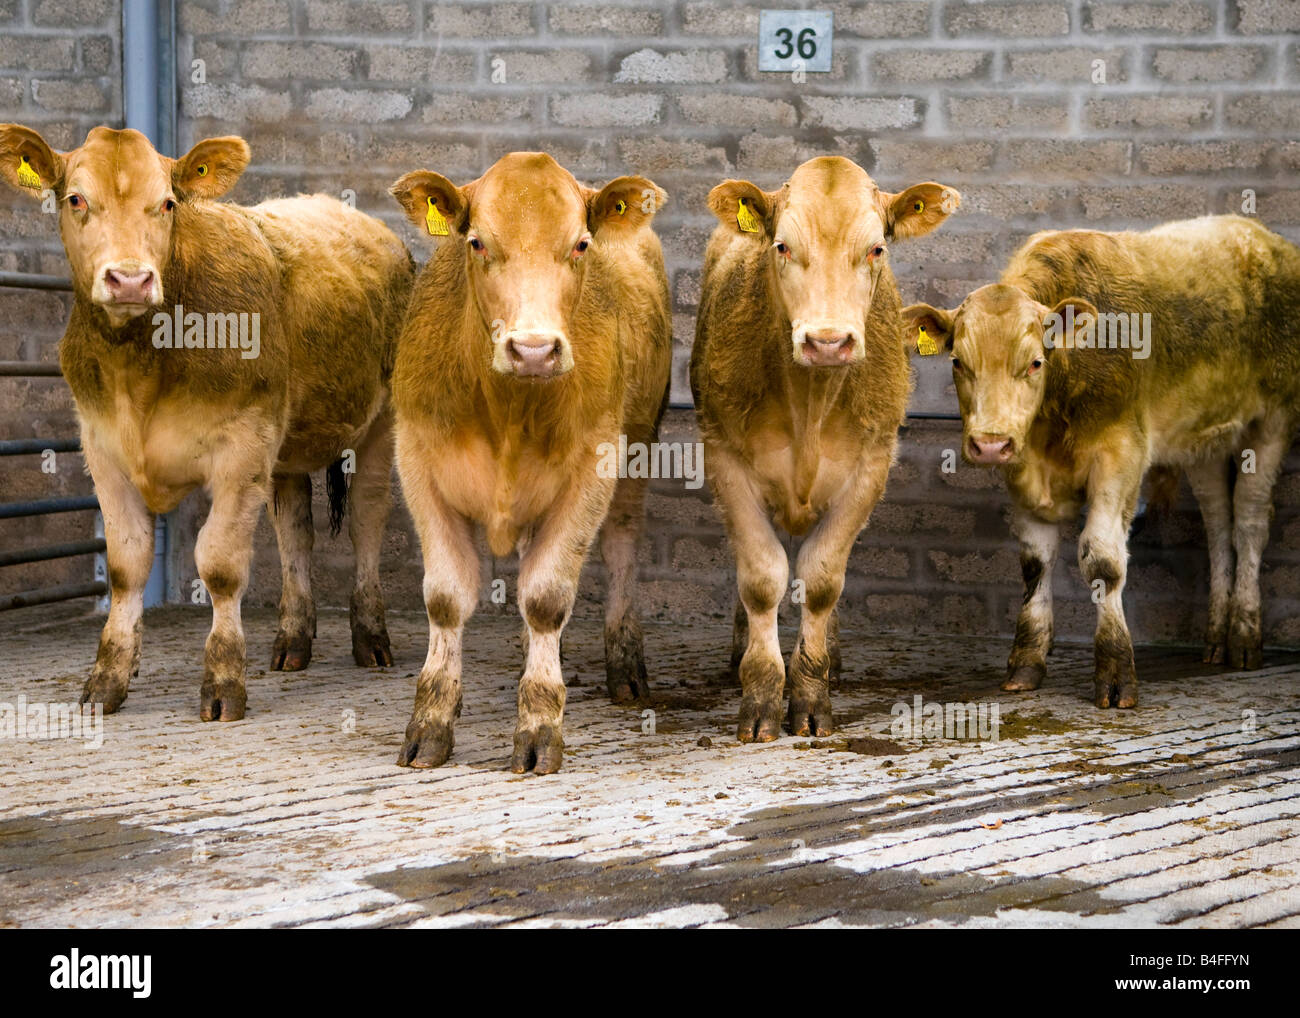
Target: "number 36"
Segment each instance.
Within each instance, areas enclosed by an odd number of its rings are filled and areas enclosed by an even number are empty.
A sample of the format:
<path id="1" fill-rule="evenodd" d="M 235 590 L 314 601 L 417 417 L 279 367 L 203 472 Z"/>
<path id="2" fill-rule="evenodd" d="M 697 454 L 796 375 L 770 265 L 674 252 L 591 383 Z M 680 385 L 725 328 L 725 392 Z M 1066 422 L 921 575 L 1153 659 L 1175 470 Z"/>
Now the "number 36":
<path id="1" fill-rule="evenodd" d="M 805 60 L 813 58 L 817 54 L 816 31 L 810 27 L 800 31 L 797 38 L 797 48 L 799 56 Z M 779 59 L 787 59 L 795 53 L 796 43 L 793 32 L 790 28 L 781 28 L 775 33 L 784 45 L 776 47 L 775 54 Z"/>

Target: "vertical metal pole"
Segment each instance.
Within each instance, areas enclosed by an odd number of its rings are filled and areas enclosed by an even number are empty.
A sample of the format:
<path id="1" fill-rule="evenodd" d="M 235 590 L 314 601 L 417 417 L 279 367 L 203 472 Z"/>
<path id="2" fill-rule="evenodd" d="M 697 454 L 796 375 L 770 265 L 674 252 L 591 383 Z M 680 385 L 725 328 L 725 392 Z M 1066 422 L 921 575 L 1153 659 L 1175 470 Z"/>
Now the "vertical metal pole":
<path id="1" fill-rule="evenodd" d="M 102 551 L 95 553 L 93 567 L 93 576 L 95 580 L 107 583 L 108 576 L 107 572 L 106 553 Z M 108 612 L 110 603 L 110 594 L 106 589 L 105 593 L 96 597 L 94 611 L 103 615 Z M 105 535 L 102 513 L 96 510 L 94 521 L 94 534 L 96 538 L 103 539 Z"/>

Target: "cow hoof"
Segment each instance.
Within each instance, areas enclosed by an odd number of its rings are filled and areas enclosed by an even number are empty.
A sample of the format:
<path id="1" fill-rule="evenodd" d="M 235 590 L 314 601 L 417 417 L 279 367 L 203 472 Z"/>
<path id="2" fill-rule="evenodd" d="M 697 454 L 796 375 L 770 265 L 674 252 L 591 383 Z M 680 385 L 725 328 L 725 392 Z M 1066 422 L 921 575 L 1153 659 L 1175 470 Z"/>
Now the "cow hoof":
<path id="1" fill-rule="evenodd" d="M 1005 691 L 1031 691 L 1039 688 L 1046 674 L 1046 666 L 1041 664 L 1019 666 L 1009 670 L 1008 676 L 1000 688 Z"/>
<path id="2" fill-rule="evenodd" d="M 311 658 L 312 637 L 304 632 L 290 635 L 281 630 L 277 634 L 273 646 L 270 670 L 294 671 L 305 669 Z"/>
<path id="3" fill-rule="evenodd" d="M 639 636 L 634 640 L 630 638 L 618 639 L 606 637 L 606 668 L 607 686 L 612 702 L 623 703 L 646 698 L 649 694 L 648 676 Z"/>
<path id="4" fill-rule="evenodd" d="M 791 696 L 787 717 L 787 723 L 790 733 L 796 736 L 826 737 L 834 733 L 831 703 L 827 693 L 822 693 L 813 697 Z"/>
<path id="5" fill-rule="evenodd" d="M 398 766 L 425 769 L 441 766 L 448 760 L 454 747 L 454 729 L 452 724 L 439 721 L 419 721 L 411 720 L 406 729 L 404 742 L 396 762 Z"/>
<path id="6" fill-rule="evenodd" d="M 1227 650 L 1227 663 L 1230 668 L 1241 670 L 1251 670 L 1258 669 L 1262 664 L 1262 650 L 1261 641 L 1257 639 L 1249 639 L 1239 642 L 1235 636 L 1229 639 Z"/>
<path id="7" fill-rule="evenodd" d="M 246 710 L 246 690 L 242 682 L 227 680 L 219 682 L 206 678 L 201 688 L 200 721 L 235 721 L 244 718 Z"/>
<path id="8" fill-rule="evenodd" d="M 104 715 L 117 712 L 128 695 L 128 683 L 93 675 L 85 682 L 79 702 L 80 705 L 102 705 Z"/>
<path id="9" fill-rule="evenodd" d="M 779 700 L 761 702 L 748 698 L 743 698 L 739 718 L 737 737 L 741 743 L 760 742 L 770 742 L 779 738 L 781 731 L 781 705 Z"/>
<path id="10" fill-rule="evenodd" d="M 563 738 L 559 725 L 544 724 L 535 729 L 520 729 L 516 731 L 510 769 L 513 773 L 522 774 L 531 771 L 537 774 L 550 774 L 560 770 L 563 754 Z"/>
<path id="11" fill-rule="evenodd" d="M 1113 707 L 1123 709 L 1136 708 L 1138 701 L 1138 692 L 1136 675 L 1131 666 L 1125 664 L 1104 666 L 1098 670 L 1095 676 L 1095 705 L 1103 709 Z"/>
<path id="12" fill-rule="evenodd" d="M 388 632 L 385 628 L 373 631 L 358 627 L 352 630 L 352 650 L 355 663 L 361 667 L 384 667 L 393 665 L 393 659 Z"/>
<path id="13" fill-rule="evenodd" d="M 648 679 L 643 672 L 641 675 L 631 674 L 607 677 L 607 687 L 612 701 L 616 703 L 626 703 L 647 698 L 649 694 Z"/>
<path id="14" fill-rule="evenodd" d="M 1203 663 L 1210 664 L 1221 665 L 1225 663 L 1227 659 L 1227 647 L 1225 642 L 1220 641 L 1218 642 L 1208 642 L 1205 647 L 1202 659 Z"/>

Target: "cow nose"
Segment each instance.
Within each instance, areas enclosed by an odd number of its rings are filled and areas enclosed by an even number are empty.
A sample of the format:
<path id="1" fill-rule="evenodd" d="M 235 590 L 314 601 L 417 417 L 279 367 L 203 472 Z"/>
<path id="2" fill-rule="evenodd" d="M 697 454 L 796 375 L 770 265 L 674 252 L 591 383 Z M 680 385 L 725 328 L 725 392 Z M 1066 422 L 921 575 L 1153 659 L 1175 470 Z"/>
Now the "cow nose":
<path id="1" fill-rule="evenodd" d="M 855 333 L 847 329 L 832 327 L 817 327 L 804 330 L 799 349 L 803 362 L 811 366 L 830 366 L 849 364 L 854 358 L 857 346 Z"/>
<path id="2" fill-rule="evenodd" d="M 153 271 L 145 270 L 133 273 L 110 268 L 105 271 L 104 282 L 110 297 L 115 303 L 134 304 L 150 304 L 153 279 Z"/>
<path id="3" fill-rule="evenodd" d="M 553 374 L 559 365 L 562 346 L 562 336 L 554 332 L 516 332 L 509 336 L 506 344 L 512 367 L 516 374 L 527 376 L 547 376 Z"/>
<path id="4" fill-rule="evenodd" d="M 847 331 L 823 328 L 824 329 L 809 330 L 806 334 L 807 338 L 816 342 L 826 344 L 841 344 L 851 337 Z"/>
<path id="5" fill-rule="evenodd" d="M 1008 436 L 981 434 L 972 436 L 970 440 L 970 457 L 974 462 L 992 464 L 1007 462 L 1011 457 L 1014 450 L 1013 440 Z"/>

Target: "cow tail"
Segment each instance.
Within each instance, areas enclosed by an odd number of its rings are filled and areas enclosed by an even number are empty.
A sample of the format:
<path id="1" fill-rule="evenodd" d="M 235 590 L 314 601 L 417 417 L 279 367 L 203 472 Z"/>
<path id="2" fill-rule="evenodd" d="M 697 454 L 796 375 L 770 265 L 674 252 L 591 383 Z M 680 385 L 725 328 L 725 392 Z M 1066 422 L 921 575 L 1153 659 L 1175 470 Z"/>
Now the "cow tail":
<path id="1" fill-rule="evenodd" d="M 347 508 L 348 480 L 344 467 L 344 460 L 340 458 L 329 465 L 326 471 L 326 489 L 329 506 L 329 521 L 331 537 L 336 536 L 340 533 Z"/>

